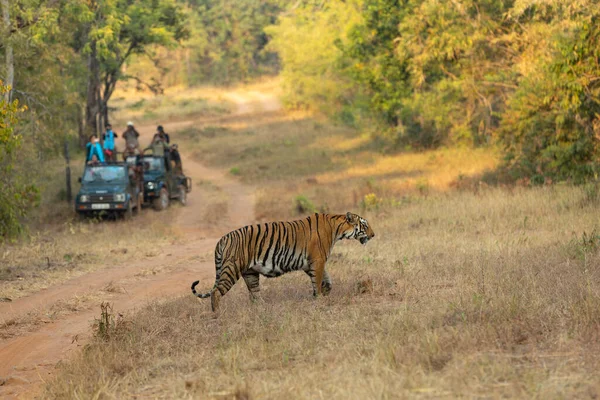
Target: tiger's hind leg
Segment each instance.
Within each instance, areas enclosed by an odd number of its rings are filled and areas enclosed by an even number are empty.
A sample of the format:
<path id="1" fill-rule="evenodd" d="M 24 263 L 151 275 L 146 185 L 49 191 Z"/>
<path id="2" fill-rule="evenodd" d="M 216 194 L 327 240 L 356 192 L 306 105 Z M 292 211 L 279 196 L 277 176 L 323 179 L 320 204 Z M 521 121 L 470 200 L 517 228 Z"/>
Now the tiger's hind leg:
<path id="1" fill-rule="evenodd" d="M 255 301 L 260 299 L 260 290 L 259 281 L 260 275 L 258 272 L 251 270 L 246 270 L 242 275 L 249 291 L 250 295 L 250 300 Z"/>
<path id="2" fill-rule="evenodd" d="M 211 294 L 211 304 L 213 312 L 216 312 L 219 306 L 220 300 L 232 287 L 240 278 L 242 274 L 242 270 L 238 263 L 233 261 L 224 261 L 222 269 L 217 283 Z"/>
<path id="3" fill-rule="evenodd" d="M 322 293 L 325 297 L 327 295 L 331 292 L 332 286 L 332 282 L 327 270 L 323 270 L 323 279 L 321 285 L 321 289 Z"/>

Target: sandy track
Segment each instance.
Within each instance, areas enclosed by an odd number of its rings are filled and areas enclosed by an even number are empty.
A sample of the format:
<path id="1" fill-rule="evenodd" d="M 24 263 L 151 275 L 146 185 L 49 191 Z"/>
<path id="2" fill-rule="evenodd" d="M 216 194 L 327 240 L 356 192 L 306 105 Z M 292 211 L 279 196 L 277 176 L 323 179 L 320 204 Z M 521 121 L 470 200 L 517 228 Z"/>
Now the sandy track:
<path id="1" fill-rule="evenodd" d="M 189 294 L 189 285 L 193 280 L 200 279 L 203 287 L 211 286 L 214 279 L 214 266 L 212 255 L 217 238 L 228 230 L 254 222 L 254 204 L 253 189 L 227 176 L 225 172 L 206 167 L 196 162 L 183 152 L 184 170 L 195 182 L 208 181 L 222 190 L 228 196 L 227 215 L 219 216 L 221 222 L 216 226 L 206 226 L 203 220 L 204 211 L 201 191 L 196 187 L 189 196 L 187 206 L 176 210 L 176 225 L 186 233 L 186 241 L 167 248 L 154 259 L 113 266 L 81 276 L 9 303 L 0 303 L 0 315 L 3 320 L 18 318 L 35 311 L 42 311 L 59 301 L 90 293 L 98 293 L 102 299 L 112 302 L 115 313 L 123 313 L 157 299 Z M 55 365 L 82 345 L 89 336 L 91 325 L 100 311 L 95 307 L 91 310 L 75 312 L 53 322 L 36 326 L 36 330 L 0 342 L 0 398 L 35 397 L 44 381 L 51 375 Z M 231 117 L 278 110 L 279 102 L 272 97 L 255 92 L 245 94 L 231 93 L 228 97 L 237 104 L 236 114 Z M 215 123 L 215 117 L 204 120 L 181 121 L 169 124 L 167 128 L 176 135 L 177 130 L 190 126 Z M 142 136 L 142 142 L 148 142 L 155 129 L 153 125 L 138 128 Z M 140 271 L 159 267 L 157 275 L 140 276 Z M 109 285 L 125 288 L 121 293 L 102 291 Z"/>

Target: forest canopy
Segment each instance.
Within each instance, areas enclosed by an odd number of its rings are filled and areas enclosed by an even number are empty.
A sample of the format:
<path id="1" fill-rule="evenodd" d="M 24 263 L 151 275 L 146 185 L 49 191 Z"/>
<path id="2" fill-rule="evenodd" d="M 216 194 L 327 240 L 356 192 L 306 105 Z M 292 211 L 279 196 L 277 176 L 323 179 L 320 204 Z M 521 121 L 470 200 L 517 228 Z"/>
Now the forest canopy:
<path id="1" fill-rule="evenodd" d="M 271 47 L 280 56 L 288 104 L 322 110 L 351 123 L 363 121 L 363 126 L 374 126 L 374 136 L 384 139 L 392 149 L 407 148 L 419 149 L 460 144 L 474 146 L 500 144 L 505 151 L 505 168 L 513 178 L 526 176 L 542 183 L 546 178 L 579 182 L 596 178 L 598 171 L 598 140 L 600 136 L 600 82 L 599 3 L 592 0 L 484 0 L 356 0 L 341 2 L 306 2 L 267 31 L 272 35 Z"/>

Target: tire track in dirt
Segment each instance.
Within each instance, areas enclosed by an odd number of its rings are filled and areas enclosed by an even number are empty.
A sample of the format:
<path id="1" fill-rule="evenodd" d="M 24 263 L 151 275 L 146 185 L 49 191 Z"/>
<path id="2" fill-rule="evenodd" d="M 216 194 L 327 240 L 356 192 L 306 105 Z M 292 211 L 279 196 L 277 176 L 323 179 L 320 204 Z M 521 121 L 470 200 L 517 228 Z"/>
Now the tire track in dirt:
<path id="1" fill-rule="evenodd" d="M 214 279 L 214 265 L 212 254 L 215 244 L 221 234 L 254 221 L 254 200 L 253 189 L 240 183 L 222 171 L 210 168 L 193 161 L 191 156 L 182 151 L 185 173 L 195 181 L 210 181 L 227 195 L 227 211 L 218 226 L 206 226 L 203 220 L 204 210 L 202 195 L 197 188 L 189 195 L 187 206 L 176 210 L 175 225 L 185 233 L 187 241 L 167 248 L 155 259 L 136 262 L 96 271 L 65 282 L 32 295 L 21 298 L 11 303 L 0 303 L 0 319 L 5 321 L 25 316 L 29 313 L 46 309 L 58 301 L 89 293 L 100 292 L 108 285 L 127 281 L 124 293 L 103 293 L 104 300 L 112 302 L 115 315 L 145 305 L 148 301 L 190 293 L 189 284 L 199 278 L 204 286 L 210 286 Z M 97 306 L 90 310 L 75 312 L 53 322 L 39 326 L 37 330 L 5 340 L 0 340 L 0 398 L 35 397 L 44 381 L 50 377 L 56 364 L 70 355 L 89 339 L 91 325 L 98 314 Z M 250 115 L 254 112 L 274 111 L 280 108 L 278 100 L 254 91 L 250 96 L 232 92 L 228 97 L 237 104 L 236 115 Z M 192 125 L 212 123 L 213 119 L 172 122 L 168 127 L 176 135 L 176 131 Z M 148 142 L 154 132 L 154 126 L 138 127 L 142 137 Z M 152 276 L 138 277 L 141 270 L 156 267 L 163 267 L 167 267 Z M 196 260 L 199 256 L 205 259 Z"/>

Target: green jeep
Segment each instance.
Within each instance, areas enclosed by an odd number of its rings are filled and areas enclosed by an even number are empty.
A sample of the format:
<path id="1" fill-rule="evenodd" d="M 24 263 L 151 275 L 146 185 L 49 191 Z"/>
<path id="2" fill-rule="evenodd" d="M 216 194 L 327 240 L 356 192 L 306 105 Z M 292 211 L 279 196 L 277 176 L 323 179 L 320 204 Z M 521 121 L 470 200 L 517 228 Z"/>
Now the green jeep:
<path id="1" fill-rule="evenodd" d="M 184 176 L 182 172 L 177 172 L 170 161 L 168 154 L 164 157 L 148 155 L 141 156 L 144 167 L 144 202 L 151 202 L 154 208 L 159 211 L 166 209 L 169 205 L 171 199 L 178 199 L 182 205 L 186 205 L 187 201 L 187 193 L 191 192 L 192 186 L 191 178 Z"/>
<path id="2" fill-rule="evenodd" d="M 136 179 L 141 179 L 130 173 L 131 170 L 127 164 L 123 163 L 112 163 L 90 166 L 86 166 L 83 175 L 79 180 L 81 187 L 75 199 L 75 211 L 81 215 L 106 214 L 121 215 L 127 217 L 131 217 L 135 208 L 138 213 L 141 209 L 143 195 L 140 189 L 141 186 Z"/>

